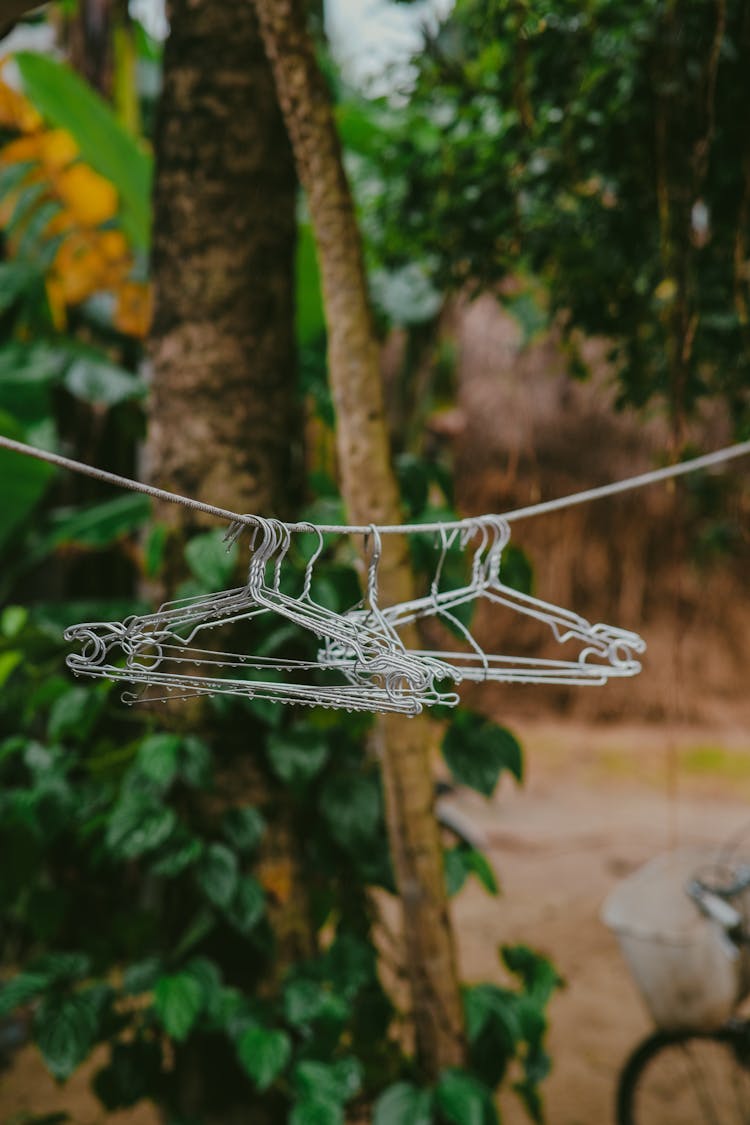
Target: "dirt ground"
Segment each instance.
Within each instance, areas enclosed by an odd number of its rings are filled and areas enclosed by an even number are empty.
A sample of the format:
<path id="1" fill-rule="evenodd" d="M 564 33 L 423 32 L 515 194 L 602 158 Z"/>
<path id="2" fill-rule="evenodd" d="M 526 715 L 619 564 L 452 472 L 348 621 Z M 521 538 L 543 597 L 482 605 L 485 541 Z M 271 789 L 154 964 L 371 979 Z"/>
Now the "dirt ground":
<path id="1" fill-rule="evenodd" d="M 650 1024 L 611 935 L 598 919 L 602 901 L 616 882 L 650 857 L 676 844 L 719 842 L 746 823 L 750 846 L 750 731 L 746 729 L 672 729 L 664 727 L 582 726 L 580 722 L 533 724 L 512 724 L 525 746 L 528 776 L 522 789 L 506 781 L 492 803 L 464 790 L 450 800 L 485 833 L 490 857 L 502 887 L 501 898 L 492 899 L 469 883 L 454 904 L 462 973 L 465 980 L 501 979 L 497 953 L 498 943 L 522 941 L 552 956 L 567 984 L 552 1002 L 549 1046 L 555 1064 L 545 1090 L 548 1125 L 609 1125 L 616 1072 L 631 1046 L 648 1030 Z M 0 1121 L 21 1125 L 25 1111 L 39 1113 L 67 1107 L 77 1125 L 94 1125 L 104 1121 L 87 1089 L 84 1073 L 60 1090 L 47 1078 L 33 1049 L 22 1053 L 14 1070 L 0 1078 Z M 108 1118 L 109 1125 L 154 1125 L 155 1116 L 147 1109 Z M 520 1125 L 528 1121 L 513 1095 L 503 1095 L 503 1125 Z"/>

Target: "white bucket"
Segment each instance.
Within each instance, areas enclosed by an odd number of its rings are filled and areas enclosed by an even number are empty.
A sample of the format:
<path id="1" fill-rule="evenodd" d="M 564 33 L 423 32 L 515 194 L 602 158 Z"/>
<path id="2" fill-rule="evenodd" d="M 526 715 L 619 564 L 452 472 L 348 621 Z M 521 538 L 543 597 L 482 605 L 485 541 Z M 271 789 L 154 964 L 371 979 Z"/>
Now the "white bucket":
<path id="1" fill-rule="evenodd" d="M 708 1029 L 718 1026 L 730 1016 L 747 990 L 749 976 L 746 961 L 718 924 L 702 914 L 686 892 L 688 880 L 710 868 L 717 858 L 715 849 L 693 847 L 670 852 L 651 861 L 619 884 L 609 895 L 603 906 L 602 919 L 617 935 L 621 950 L 636 983 L 657 1026 L 670 1029 Z M 734 900 L 734 905 L 741 909 L 744 904 Z"/>

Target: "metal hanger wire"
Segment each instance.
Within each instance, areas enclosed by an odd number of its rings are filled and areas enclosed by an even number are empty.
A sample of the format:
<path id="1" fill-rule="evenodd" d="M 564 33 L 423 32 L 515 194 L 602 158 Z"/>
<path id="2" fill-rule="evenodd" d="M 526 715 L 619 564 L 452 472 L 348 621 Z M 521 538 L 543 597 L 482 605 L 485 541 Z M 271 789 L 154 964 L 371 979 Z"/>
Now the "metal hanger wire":
<path id="1" fill-rule="evenodd" d="M 124 681 L 141 690 L 125 693 L 125 702 L 204 695 L 227 694 L 284 703 L 362 711 L 386 711 L 417 715 L 425 705 L 440 703 L 452 706 L 459 701 L 455 693 L 438 691 L 435 680 L 450 678 L 448 668 L 436 660 L 410 654 L 377 608 L 377 573 L 381 543 L 370 559 L 366 599 L 371 621 L 367 626 L 314 602 L 311 591 L 314 566 L 323 549 L 323 535 L 309 524 L 301 528 L 318 532 L 318 543 L 305 569 L 302 591 L 296 597 L 281 591 L 282 568 L 291 543 L 291 529 L 277 521 L 259 520 L 245 585 L 228 591 L 167 602 L 152 614 L 133 616 L 122 622 L 91 622 L 67 628 L 64 638 L 82 643 L 80 652 L 68 655 L 67 662 L 73 673 Z M 269 613 L 275 614 L 312 633 L 323 646 L 336 645 L 347 654 L 343 661 L 269 657 L 198 647 L 202 632 Z M 314 673 L 329 675 L 337 671 L 344 683 L 318 683 Z M 280 679 L 253 678 L 253 673 L 275 673 Z M 227 538 L 236 539 L 237 528 L 230 526 Z M 162 688 L 166 694 L 156 697 L 151 688 Z"/>

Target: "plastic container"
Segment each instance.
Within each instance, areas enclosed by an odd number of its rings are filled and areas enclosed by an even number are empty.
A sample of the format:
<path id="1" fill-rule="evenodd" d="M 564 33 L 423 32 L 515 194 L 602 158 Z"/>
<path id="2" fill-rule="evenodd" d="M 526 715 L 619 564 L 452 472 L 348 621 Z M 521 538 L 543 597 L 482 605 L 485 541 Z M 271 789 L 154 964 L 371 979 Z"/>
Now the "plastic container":
<path id="1" fill-rule="evenodd" d="M 750 989 L 750 960 L 746 951 L 740 952 L 717 923 L 703 915 L 684 889 L 691 878 L 715 871 L 716 850 L 696 847 L 677 850 L 655 858 L 615 887 L 603 905 L 602 920 L 616 933 L 620 948 L 654 1022 L 659 1028 L 708 1030 L 723 1023 Z M 750 892 L 727 898 L 747 917 L 750 912 Z"/>

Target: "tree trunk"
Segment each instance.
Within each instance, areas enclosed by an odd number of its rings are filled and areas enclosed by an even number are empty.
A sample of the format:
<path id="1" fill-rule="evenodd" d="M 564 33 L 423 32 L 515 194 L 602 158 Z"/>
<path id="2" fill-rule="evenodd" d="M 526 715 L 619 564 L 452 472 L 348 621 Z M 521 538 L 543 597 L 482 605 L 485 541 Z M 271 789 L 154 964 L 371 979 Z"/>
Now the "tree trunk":
<path id="1" fill-rule="evenodd" d="M 75 9 L 66 20 L 64 25 L 66 44 L 71 65 L 87 80 L 90 85 L 106 98 L 110 98 L 112 93 L 113 64 L 112 51 L 113 24 L 117 18 L 114 0 L 79 0 Z"/>
<path id="2" fill-rule="evenodd" d="M 150 343 L 153 372 L 148 456 L 151 477 L 165 487 L 190 495 L 199 495 L 229 509 L 277 514 L 293 509 L 297 457 L 291 436 L 300 431 L 294 405 L 295 349 L 293 322 L 293 269 L 296 185 L 292 161 L 251 5 L 219 5 L 208 0 L 173 0 L 169 12 L 171 33 L 165 49 L 164 82 L 156 140 L 157 159 L 152 263 L 155 291 L 155 313 Z M 172 523 L 186 520 L 182 508 L 163 512 Z"/>
<path id="3" fill-rule="evenodd" d="M 208 0 L 173 0 L 169 8 L 170 32 L 164 56 L 164 83 L 157 124 L 152 267 L 155 309 L 149 345 L 152 374 L 149 433 L 146 451 L 147 475 L 154 483 L 185 495 L 206 498 L 230 510 L 284 514 L 296 506 L 295 482 L 302 462 L 293 437 L 302 431 L 295 404 L 294 264 L 297 184 L 288 141 L 252 6 L 223 4 Z M 223 805 L 274 803 L 256 871 L 262 883 L 267 869 L 285 894 L 267 893 L 279 967 L 311 954 L 314 942 L 296 830 L 282 793 L 271 794 L 247 747 L 247 731 L 226 731 L 221 746 L 215 746 L 215 792 L 205 797 L 207 817 L 217 817 Z M 186 1049 L 179 1059 L 180 1112 L 205 1122 L 266 1121 L 264 1107 L 231 1104 L 230 1084 L 211 1068 L 223 1062 Z M 165 582 L 168 589 L 183 575 L 183 545 L 188 532 L 206 526 L 205 516 L 167 504 L 157 514 L 171 528 Z M 210 741 L 211 730 L 202 707 L 196 714 L 181 705 L 177 723 L 196 723 Z"/>
<path id="4" fill-rule="evenodd" d="M 329 370 L 337 421 L 337 440 L 342 490 L 351 520 L 358 524 L 400 522 L 399 496 L 390 458 L 379 363 L 379 351 L 370 311 L 360 238 L 327 88 L 315 58 L 314 46 L 307 29 L 304 0 L 255 0 L 265 46 L 273 67 L 277 90 L 295 155 L 299 177 L 306 192 L 318 251 L 328 332 Z M 377 726 L 383 771 L 390 842 L 403 909 L 407 966 L 411 990 L 418 1052 L 424 1072 L 432 1078 L 444 1067 L 461 1064 L 464 1052 L 463 1023 L 453 938 L 448 915 L 441 846 L 433 808 L 433 790 L 427 725 L 420 720 L 384 715 Z M 390 537 L 379 569 L 382 604 L 401 602 L 414 595 L 405 538 Z"/>

